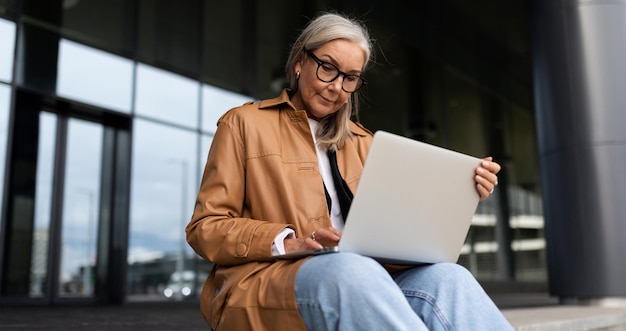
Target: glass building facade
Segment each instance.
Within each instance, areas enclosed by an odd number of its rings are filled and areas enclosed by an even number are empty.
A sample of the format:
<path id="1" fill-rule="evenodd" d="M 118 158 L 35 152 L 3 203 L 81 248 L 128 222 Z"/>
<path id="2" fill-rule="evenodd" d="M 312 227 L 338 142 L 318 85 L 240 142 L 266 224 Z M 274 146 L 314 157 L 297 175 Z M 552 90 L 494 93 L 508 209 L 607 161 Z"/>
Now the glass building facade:
<path id="1" fill-rule="evenodd" d="M 370 84 L 360 92 L 366 97 L 359 120 L 373 131 L 382 129 L 479 157 L 493 155 L 503 166 L 495 196 L 480 203 L 460 260 L 483 283 L 538 284 L 540 288 L 547 283 L 544 229 L 533 104 L 527 1 L 522 0 L 469 2 L 452 0 L 421 3 L 418 9 L 402 1 L 298 1 L 106 0 L 0 0 L 0 168 L 4 174 L 0 179 L 2 204 L 0 223 L 0 303 L 32 303 L 156 301 L 194 297 L 212 265 L 198 258 L 185 242 L 184 227 L 190 219 L 204 164 L 218 117 L 228 109 L 248 101 L 276 96 L 285 85 L 284 68 L 290 45 L 308 20 L 321 11 L 336 10 L 364 20 L 375 40 L 375 63 L 366 75 Z"/>

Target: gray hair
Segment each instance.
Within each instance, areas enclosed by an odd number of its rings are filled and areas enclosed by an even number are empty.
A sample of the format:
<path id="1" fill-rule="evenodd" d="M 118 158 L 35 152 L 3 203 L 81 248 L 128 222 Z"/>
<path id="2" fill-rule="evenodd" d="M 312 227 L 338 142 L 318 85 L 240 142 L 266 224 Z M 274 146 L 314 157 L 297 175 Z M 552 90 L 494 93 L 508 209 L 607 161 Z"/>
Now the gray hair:
<path id="1" fill-rule="evenodd" d="M 364 73 L 371 59 L 373 46 L 367 28 L 360 22 L 354 19 L 334 13 L 323 13 L 309 22 L 292 46 L 285 70 L 291 91 L 296 91 L 298 87 L 298 80 L 295 71 L 295 65 L 306 58 L 306 51 L 316 49 L 328 42 L 338 39 L 343 39 L 357 42 L 361 47 L 365 55 L 365 61 L 362 69 Z M 334 115 L 322 119 L 316 133 L 317 140 L 321 145 L 331 149 L 336 149 L 341 147 L 345 138 L 350 137 L 349 123 L 352 115 L 358 116 L 358 91 L 351 94 L 346 104 Z"/>

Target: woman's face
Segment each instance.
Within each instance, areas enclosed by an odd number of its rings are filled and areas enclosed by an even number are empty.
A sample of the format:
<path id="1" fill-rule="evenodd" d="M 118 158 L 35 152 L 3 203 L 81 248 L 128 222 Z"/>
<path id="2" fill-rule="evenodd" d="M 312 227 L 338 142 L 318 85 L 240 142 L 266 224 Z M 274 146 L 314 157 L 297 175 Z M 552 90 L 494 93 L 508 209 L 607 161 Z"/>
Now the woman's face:
<path id="1" fill-rule="evenodd" d="M 324 82 L 319 79 L 316 74 L 318 65 L 309 55 L 305 55 L 304 59 L 300 62 L 296 63 L 295 68 L 296 72 L 300 72 L 300 76 L 298 82 L 298 88 L 291 100 L 298 109 L 304 109 L 307 113 L 309 118 L 317 120 L 336 112 L 346 103 L 350 95 L 350 93 L 344 91 L 341 87 L 345 76 L 341 75 L 331 82 Z M 314 55 L 322 61 L 330 63 L 337 67 L 340 71 L 350 75 L 360 75 L 365 61 L 365 53 L 357 42 L 341 39 L 337 39 L 327 43 L 312 51 Z"/>

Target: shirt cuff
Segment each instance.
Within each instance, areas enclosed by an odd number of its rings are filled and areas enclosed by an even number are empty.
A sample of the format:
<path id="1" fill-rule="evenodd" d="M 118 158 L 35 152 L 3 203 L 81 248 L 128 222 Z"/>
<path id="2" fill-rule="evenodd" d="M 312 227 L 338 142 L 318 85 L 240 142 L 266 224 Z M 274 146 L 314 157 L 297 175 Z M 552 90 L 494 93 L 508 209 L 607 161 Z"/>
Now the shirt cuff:
<path id="1" fill-rule="evenodd" d="M 289 228 L 284 228 L 275 238 L 274 242 L 272 246 L 272 254 L 273 256 L 285 254 L 286 252 L 284 246 L 284 240 L 287 238 L 295 238 L 295 232 L 293 229 Z"/>

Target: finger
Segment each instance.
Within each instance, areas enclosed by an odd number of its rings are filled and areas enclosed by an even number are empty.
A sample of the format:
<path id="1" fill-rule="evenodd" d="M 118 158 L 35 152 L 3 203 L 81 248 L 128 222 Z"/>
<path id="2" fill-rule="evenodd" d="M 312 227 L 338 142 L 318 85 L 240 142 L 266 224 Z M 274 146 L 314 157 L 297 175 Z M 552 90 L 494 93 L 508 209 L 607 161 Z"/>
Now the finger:
<path id="1" fill-rule="evenodd" d="M 481 178 L 485 180 L 484 181 L 480 180 L 475 180 L 479 183 L 486 184 L 487 181 L 490 185 L 485 185 L 487 189 L 491 189 L 491 185 L 497 185 L 498 179 L 497 175 L 489 170 L 483 167 L 479 167 L 476 169 L 476 173 L 478 177 L 483 177 Z"/>
<path id="2" fill-rule="evenodd" d="M 331 227 L 328 228 L 325 228 L 316 230 L 315 233 L 315 237 L 316 241 L 324 243 L 333 242 L 337 242 L 340 238 L 338 234 L 339 233 L 335 228 Z"/>
<path id="3" fill-rule="evenodd" d="M 329 238 L 336 240 L 340 239 L 341 235 L 341 234 L 337 229 L 333 227 L 329 227 L 329 228 L 324 229 L 327 230 L 329 234 Z"/>
<path id="4" fill-rule="evenodd" d="M 497 185 L 497 176 L 488 173 L 484 175 L 480 173 L 475 176 L 475 182 L 480 185 L 481 185 L 489 192 L 491 192 Z"/>
<path id="5" fill-rule="evenodd" d="M 485 199 L 491 195 L 494 191 L 497 184 L 493 183 L 481 176 L 477 175 L 475 178 L 476 184 L 476 188 L 478 192 L 481 199 L 481 200 Z"/>
<path id="6" fill-rule="evenodd" d="M 477 183 L 476 188 L 479 194 L 479 200 L 482 200 L 480 201 L 487 199 L 490 195 L 489 191 L 483 186 Z"/>
<path id="7" fill-rule="evenodd" d="M 492 157 L 487 157 L 486 159 L 485 157 L 481 163 L 481 167 L 485 168 L 486 169 L 490 172 L 494 174 L 496 174 L 501 170 L 501 166 L 496 162 L 494 162 Z"/>
<path id="8" fill-rule="evenodd" d="M 306 249 L 320 249 L 324 247 L 321 243 L 317 241 L 317 237 L 314 241 L 311 237 L 307 237 L 304 242 L 306 246 Z"/>
<path id="9" fill-rule="evenodd" d="M 290 253 L 309 250 L 314 249 L 320 249 L 324 247 L 315 241 L 308 237 L 302 238 L 285 239 L 284 246 L 286 253 Z"/>
<path id="10" fill-rule="evenodd" d="M 317 230 L 309 236 L 309 239 L 313 240 L 318 243 L 325 247 L 328 246 L 333 246 L 337 245 L 340 239 L 340 233 L 333 227 L 326 228 L 320 229 Z"/>

